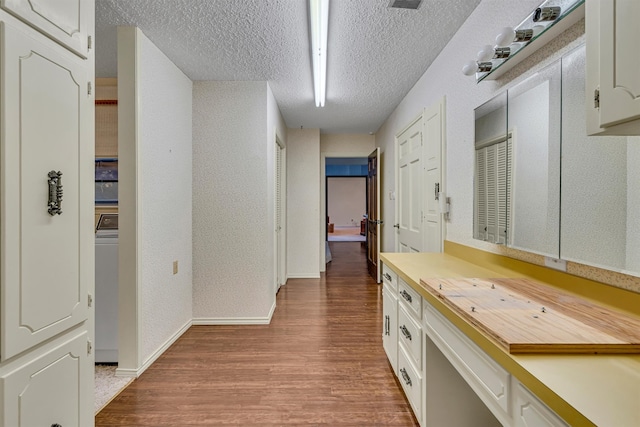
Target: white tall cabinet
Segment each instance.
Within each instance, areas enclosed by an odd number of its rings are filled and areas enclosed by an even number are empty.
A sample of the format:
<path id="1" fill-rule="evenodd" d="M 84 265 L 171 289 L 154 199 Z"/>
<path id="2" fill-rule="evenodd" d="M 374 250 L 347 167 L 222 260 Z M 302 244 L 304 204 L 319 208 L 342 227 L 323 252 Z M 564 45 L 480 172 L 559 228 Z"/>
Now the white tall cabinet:
<path id="1" fill-rule="evenodd" d="M 640 35 L 640 2 L 627 0 L 586 0 L 587 79 L 586 96 L 587 131 L 588 135 L 640 135 L 640 50 L 637 45 Z"/>
<path id="2" fill-rule="evenodd" d="M 94 124 L 94 57 L 92 47 L 94 20 L 94 0 L 0 0 L 0 374 L 0 427 L 55 426 L 93 426 L 94 258 L 93 208 Z"/>

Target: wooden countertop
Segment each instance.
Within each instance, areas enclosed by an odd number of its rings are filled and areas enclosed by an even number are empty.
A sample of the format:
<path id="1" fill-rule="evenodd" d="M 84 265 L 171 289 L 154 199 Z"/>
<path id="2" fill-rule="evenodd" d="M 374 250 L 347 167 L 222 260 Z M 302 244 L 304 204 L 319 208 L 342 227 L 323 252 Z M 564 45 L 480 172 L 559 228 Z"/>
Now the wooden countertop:
<path id="1" fill-rule="evenodd" d="M 381 260 L 394 271 L 489 355 L 512 374 L 569 424 L 573 426 L 631 427 L 640 426 L 640 355 L 511 355 L 495 341 L 461 317 L 423 287 L 420 283 L 420 278 L 458 278 L 469 277 L 486 278 L 509 277 L 529 277 L 539 280 L 549 272 L 538 274 L 534 270 L 546 268 L 529 264 L 521 267 L 519 262 L 506 262 L 498 254 L 488 258 L 482 256 L 474 257 L 474 252 L 483 252 L 472 248 L 467 248 L 472 256 L 463 258 L 447 253 L 381 253 Z M 567 283 L 565 290 L 572 287 L 570 281 L 582 284 L 581 290 L 588 293 L 591 288 L 597 288 L 597 284 L 583 283 L 584 279 L 553 271 L 553 278 Z M 615 298 L 640 299 L 640 295 L 617 295 L 617 291 L 611 288 L 603 291 L 615 294 Z M 590 295 L 582 295 L 597 300 L 602 293 L 598 290 Z M 464 259 L 482 259 L 482 265 L 475 264 Z M 468 250 L 456 247 L 454 252 L 458 255 Z M 609 306 L 615 305 L 610 298 L 602 304 Z M 627 301 L 621 304 L 625 310 L 631 304 Z M 558 287 L 557 282 L 548 285 Z"/>

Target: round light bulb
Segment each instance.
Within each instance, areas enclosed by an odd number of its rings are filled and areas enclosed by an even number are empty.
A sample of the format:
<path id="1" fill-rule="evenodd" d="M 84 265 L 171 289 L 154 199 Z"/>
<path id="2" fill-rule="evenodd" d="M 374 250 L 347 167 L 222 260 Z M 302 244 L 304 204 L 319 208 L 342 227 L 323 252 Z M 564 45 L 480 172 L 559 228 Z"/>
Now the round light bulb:
<path id="1" fill-rule="evenodd" d="M 542 24 L 537 24 L 539 25 L 534 25 L 532 28 L 534 38 L 535 37 L 542 33 L 545 30 L 546 26 Z"/>
<path id="2" fill-rule="evenodd" d="M 478 69 L 478 65 L 476 61 L 474 60 L 470 60 L 464 64 L 462 70 L 463 74 L 467 76 L 471 76 L 475 74 L 476 73 Z"/>
<path id="3" fill-rule="evenodd" d="M 497 47 L 506 47 L 510 45 L 515 39 L 516 34 L 515 30 L 511 27 L 504 27 L 497 36 L 495 40 Z"/>
<path id="4" fill-rule="evenodd" d="M 495 51 L 494 47 L 490 45 L 485 45 L 478 51 L 477 56 L 477 61 L 480 62 L 484 62 L 489 61 L 494 57 Z"/>

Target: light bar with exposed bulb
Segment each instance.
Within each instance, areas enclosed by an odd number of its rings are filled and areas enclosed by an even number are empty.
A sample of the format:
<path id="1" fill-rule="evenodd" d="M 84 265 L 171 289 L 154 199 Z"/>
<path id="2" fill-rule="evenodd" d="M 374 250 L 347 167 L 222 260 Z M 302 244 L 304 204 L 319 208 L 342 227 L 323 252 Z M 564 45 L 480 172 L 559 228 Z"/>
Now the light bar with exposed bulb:
<path id="1" fill-rule="evenodd" d="M 586 0 L 545 0 L 536 8 L 519 24 L 513 27 L 504 27 L 497 36 L 494 44 L 482 46 L 477 53 L 476 59 L 466 62 L 462 68 L 463 74 L 476 77 L 476 83 L 486 79 L 496 79 L 553 38 L 584 17 L 584 4 Z"/>

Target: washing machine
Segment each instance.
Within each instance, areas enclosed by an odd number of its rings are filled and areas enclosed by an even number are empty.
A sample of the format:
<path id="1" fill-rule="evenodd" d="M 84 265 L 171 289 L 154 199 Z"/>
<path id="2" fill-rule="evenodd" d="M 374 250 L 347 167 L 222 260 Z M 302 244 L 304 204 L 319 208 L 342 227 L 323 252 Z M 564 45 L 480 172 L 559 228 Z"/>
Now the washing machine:
<path id="1" fill-rule="evenodd" d="M 118 363 L 118 214 L 102 214 L 98 222 L 95 237 L 95 363 Z"/>

